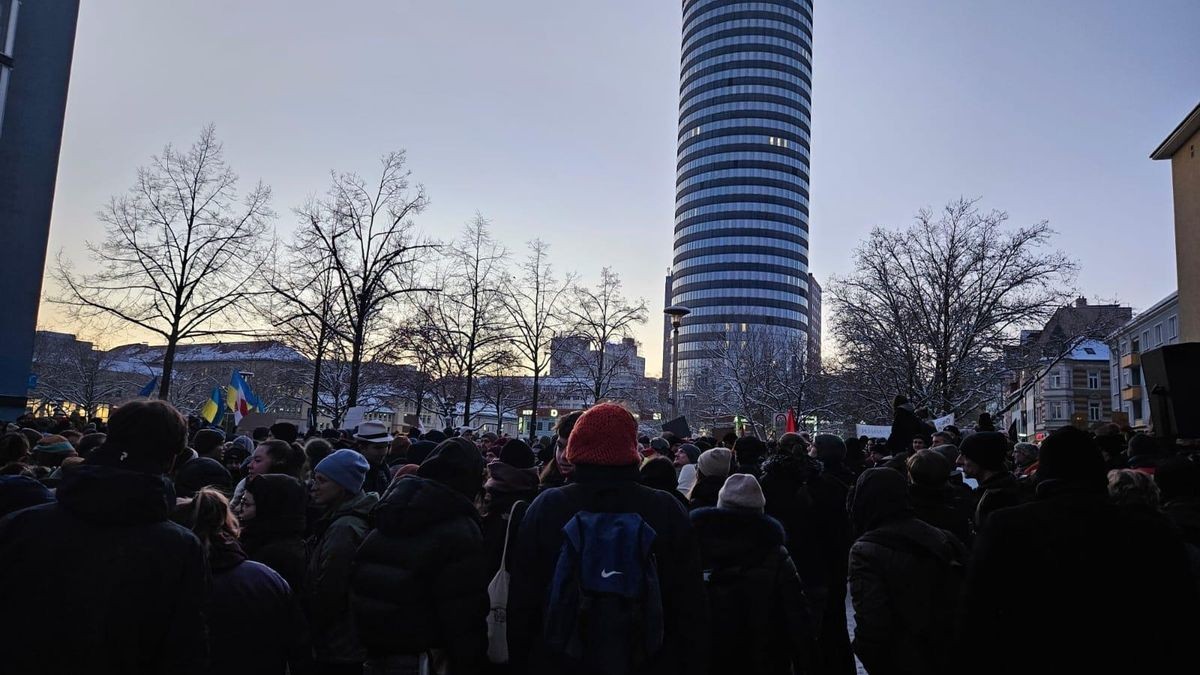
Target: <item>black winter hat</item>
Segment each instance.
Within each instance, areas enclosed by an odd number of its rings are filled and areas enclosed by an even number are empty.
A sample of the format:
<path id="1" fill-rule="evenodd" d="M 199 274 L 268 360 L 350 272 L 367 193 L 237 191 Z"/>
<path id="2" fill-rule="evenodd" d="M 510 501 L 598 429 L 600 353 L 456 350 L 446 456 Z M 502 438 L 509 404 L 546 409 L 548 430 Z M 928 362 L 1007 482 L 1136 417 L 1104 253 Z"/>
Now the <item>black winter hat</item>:
<path id="1" fill-rule="evenodd" d="M 220 462 L 208 457 L 197 457 L 186 462 L 177 472 L 174 480 L 177 496 L 188 497 L 194 496 L 202 487 L 212 486 L 223 492 L 228 492 L 232 483 L 231 473 Z"/>
<path id="2" fill-rule="evenodd" d="M 689 464 L 696 464 L 701 453 L 700 448 L 696 445 L 689 443 L 683 443 L 676 450 L 684 452 L 688 459 Z"/>
<path id="3" fill-rule="evenodd" d="M 890 468 L 874 468 L 865 470 L 858 478 L 850 507 L 852 521 L 857 531 L 863 533 L 888 520 L 911 512 L 907 480 L 900 472 Z"/>
<path id="4" fill-rule="evenodd" d="M 296 534 L 305 532 L 306 521 L 307 491 L 302 483 L 291 476 L 283 474 L 265 474 L 252 477 L 247 483 L 246 490 L 254 496 L 256 512 L 255 517 L 247 522 L 247 527 L 258 533 Z"/>
<path id="5" fill-rule="evenodd" d="M 764 457 L 767 450 L 766 446 L 759 438 L 752 436 L 744 436 L 736 440 L 733 449 L 736 455 L 738 462 L 743 462 L 750 461 Z"/>
<path id="6" fill-rule="evenodd" d="M 438 430 L 432 430 L 425 433 L 422 437 L 423 440 L 431 442 L 436 445 L 439 444 L 447 439 L 447 435 L 443 432 Z"/>
<path id="7" fill-rule="evenodd" d="M 1067 426 L 1054 431 L 1043 442 L 1040 449 L 1038 475 L 1039 481 L 1057 480 L 1066 482 L 1092 484 L 1103 487 L 1106 479 L 1106 471 L 1102 456 L 1093 439 L 1088 433 L 1072 426 Z"/>
<path id="8" fill-rule="evenodd" d="M 454 438 L 441 442 L 421 464 L 417 472 L 418 476 L 443 483 L 469 499 L 474 499 L 482 487 L 486 465 L 482 456 L 472 442 L 461 438 Z"/>
<path id="9" fill-rule="evenodd" d="M 409 448 L 407 454 L 407 463 L 420 465 L 433 451 L 438 445 L 428 440 L 421 440 L 413 443 Z"/>
<path id="10" fill-rule="evenodd" d="M 523 441 L 519 439 L 513 438 L 506 442 L 502 448 L 498 456 L 498 460 L 515 468 L 522 469 L 532 468 L 535 463 L 535 458 L 533 453 L 529 446 Z"/>
<path id="11" fill-rule="evenodd" d="M 296 441 L 299 435 L 299 431 L 297 425 L 285 422 L 277 422 L 269 427 L 271 436 L 276 439 L 291 443 Z"/>
<path id="12" fill-rule="evenodd" d="M 986 470 L 993 471 L 999 471 L 1004 469 L 1004 462 L 1008 449 L 1007 439 L 1003 433 L 992 431 L 985 431 L 972 434 L 964 439 L 959 447 L 960 454 Z"/>

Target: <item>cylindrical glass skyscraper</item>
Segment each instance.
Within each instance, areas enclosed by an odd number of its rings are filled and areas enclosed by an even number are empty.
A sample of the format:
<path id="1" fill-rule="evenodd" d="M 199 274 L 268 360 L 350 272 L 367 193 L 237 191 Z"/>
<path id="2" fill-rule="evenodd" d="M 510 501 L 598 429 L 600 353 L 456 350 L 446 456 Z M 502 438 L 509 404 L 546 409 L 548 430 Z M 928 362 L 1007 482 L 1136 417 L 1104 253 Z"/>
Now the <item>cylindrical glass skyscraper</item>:
<path id="1" fill-rule="evenodd" d="M 678 138 L 676 219 L 670 302 L 692 309 L 680 328 L 679 373 L 682 390 L 710 354 L 713 343 L 737 332 L 769 330 L 800 338 L 807 334 L 809 153 L 811 88 L 812 0 L 684 0 Z"/>

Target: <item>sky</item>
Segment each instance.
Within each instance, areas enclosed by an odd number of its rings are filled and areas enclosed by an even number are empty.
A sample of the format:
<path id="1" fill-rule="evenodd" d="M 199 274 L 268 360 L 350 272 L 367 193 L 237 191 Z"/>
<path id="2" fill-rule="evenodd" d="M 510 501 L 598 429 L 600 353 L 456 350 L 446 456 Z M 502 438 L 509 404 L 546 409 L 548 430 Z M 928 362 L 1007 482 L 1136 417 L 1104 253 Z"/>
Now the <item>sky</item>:
<path id="1" fill-rule="evenodd" d="M 606 264 L 619 273 L 631 298 L 645 298 L 652 319 L 638 331 L 651 376 L 660 371 L 663 281 L 671 260 L 681 17 L 678 0 L 349 0 L 339 3 L 304 0 L 114 0 L 81 3 L 48 258 L 60 251 L 86 270 L 84 241 L 104 238 L 95 211 L 133 184 L 135 170 L 168 143 L 186 147 L 212 122 L 246 188 L 259 178 L 273 187 L 278 232 L 285 238 L 297 221 L 290 210 L 326 189 L 330 169 L 372 174 L 382 153 L 405 148 L 414 179 L 425 186 L 433 202 L 417 223 L 430 236 L 449 240 L 478 211 L 492 221 L 495 234 L 519 259 L 528 239 L 548 241 L 559 271 L 575 271 L 592 283 Z M 982 208 L 1007 210 L 1014 225 L 1047 220 L 1058 233 L 1054 244 L 1079 261 L 1078 293 L 1145 309 L 1176 288 L 1169 165 L 1147 156 L 1200 100 L 1200 3 L 1190 0 L 815 0 L 810 266 L 821 282 L 850 270 L 854 246 L 875 226 L 906 226 L 921 207 L 938 207 L 961 196 L 981 198 Z M 58 309 L 43 306 L 41 325 L 71 330 Z"/>

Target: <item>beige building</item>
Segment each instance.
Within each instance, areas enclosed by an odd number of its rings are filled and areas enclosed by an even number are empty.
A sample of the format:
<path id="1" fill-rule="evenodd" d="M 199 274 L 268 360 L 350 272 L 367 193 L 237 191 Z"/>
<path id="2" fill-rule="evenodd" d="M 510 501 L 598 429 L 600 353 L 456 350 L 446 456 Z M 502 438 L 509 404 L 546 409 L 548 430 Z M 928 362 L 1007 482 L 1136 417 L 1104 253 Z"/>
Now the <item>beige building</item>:
<path id="1" fill-rule="evenodd" d="M 1196 153 L 1200 142 L 1200 105 L 1197 105 L 1158 147 L 1150 154 L 1151 160 L 1171 160 L 1175 226 L 1180 334 L 1180 342 L 1200 342 L 1200 266 L 1195 265 L 1200 258 L 1200 156 Z"/>

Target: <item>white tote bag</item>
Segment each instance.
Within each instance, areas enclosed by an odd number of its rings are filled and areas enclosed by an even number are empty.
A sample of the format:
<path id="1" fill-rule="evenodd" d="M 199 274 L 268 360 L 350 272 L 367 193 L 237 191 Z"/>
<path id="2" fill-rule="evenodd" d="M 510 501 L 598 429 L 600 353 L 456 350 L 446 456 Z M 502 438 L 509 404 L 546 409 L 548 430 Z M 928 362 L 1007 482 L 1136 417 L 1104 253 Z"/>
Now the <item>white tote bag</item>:
<path id="1" fill-rule="evenodd" d="M 513 515 L 524 502 L 519 501 L 514 504 L 509 513 L 500 568 L 489 584 L 488 591 L 491 609 L 487 619 L 488 631 L 488 647 L 487 654 L 490 661 L 496 664 L 508 664 L 509 658 L 507 640 L 507 609 L 510 575 L 507 569 L 507 552 L 513 525 Z"/>

